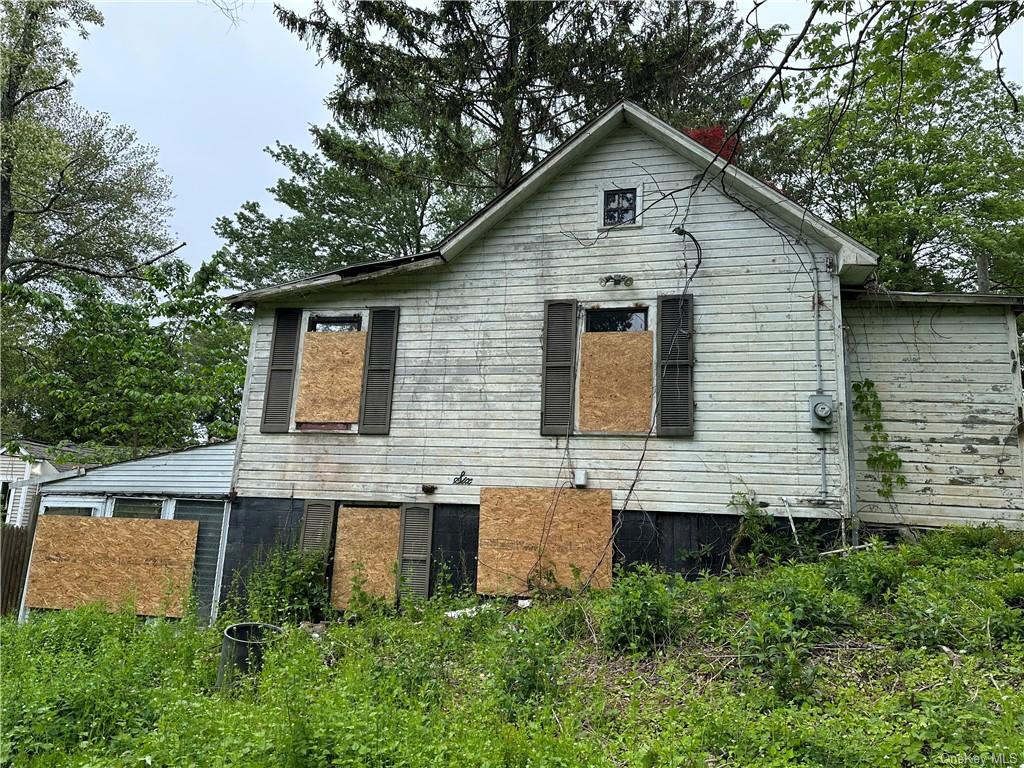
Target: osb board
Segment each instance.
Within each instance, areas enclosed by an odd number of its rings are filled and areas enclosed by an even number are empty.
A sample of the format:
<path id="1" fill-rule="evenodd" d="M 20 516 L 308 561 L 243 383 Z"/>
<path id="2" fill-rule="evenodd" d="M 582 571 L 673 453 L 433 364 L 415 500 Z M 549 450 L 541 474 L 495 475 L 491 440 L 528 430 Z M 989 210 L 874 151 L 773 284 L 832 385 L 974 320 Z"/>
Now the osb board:
<path id="1" fill-rule="evenodd" d="M 346 609 L 350 597 L 353 577 L 360 565 L 365 583 L 362 588 L 366 593 L 393 600 L 396 593 L 396 575 L 400 530 L 400 510 L 396 508 L 374 508 L 342 507 L 338 513 L 338 518 L 331 593 L 333 605 L 340 610 Z"/>
<path id="2" fill-rule="evenodd" d="M 298 395 L 295 422 L 330 422 L 357 423 L 359 418 L 366 339 L 366 332 L 347 331 L 343 332 L 307 332 L 304 337 Z"/>
<path id="3" fill-rule="evenodd" d="M 65 609 L 92 603 L 104 603 L 112 610 L 118 610 L 128 601 L 133 601 L 138 615 L 181 617 L 190 588 L 198 533 L 198 521 L 68 517 L 43 515 L 37 521 L 29 573 L 26 604 L 29 608 Z"/>
<path id="4" fill-rule="evenodd" d="M 584 432 L 645 433 L 650 429 L 652 414 L 653 350 L 653 333 L 647 332 L 614 332 L 586 333 L 582 334 L 579 407 L 579 429 Z"/>
<path id="5" fill-rule="evenodd" d="M 574 569 L 578 570 L 580 580 L 585 581 L 593 574 L 590 585 L 601 589 L 610 585 L 612 569 L 612 499 L 610 490 L 534 488 L 482 488 L 480 495 L 480 515 L 477 592 L 488 595 L 513 595 L 526 593 L 533 587 L 571 586 L 575 583 Z M 557 494 L 557 501 L 552 509 L 553 500 Z"/>

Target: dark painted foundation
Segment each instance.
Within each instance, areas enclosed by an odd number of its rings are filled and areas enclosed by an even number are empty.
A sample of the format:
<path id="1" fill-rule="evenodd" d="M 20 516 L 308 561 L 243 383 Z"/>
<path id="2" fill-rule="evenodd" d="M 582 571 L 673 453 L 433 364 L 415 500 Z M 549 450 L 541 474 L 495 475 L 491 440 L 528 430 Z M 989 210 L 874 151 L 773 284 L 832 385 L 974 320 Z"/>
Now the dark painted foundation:
<path id="1" fill-rule="evenodd" d="M 278 544 L 294 544 L 298 539 L 303 513 L 304 502 L 300 499 L 239 498 L 232 503 L 226 546 L 220 601 L 224 601 L 235 590 L 240 590 L 252 565 L 259 560 L 261 553 Z"/>
<path id="2" fill-rule="evenodd" d="M 703 571 L 720 572 L 729 565 L 729 548 L 742 520 L 739 515 L 672 513 L 626 511 L 615 516 L 614 563 L 627 568 L 642 564 L 692 577 Z M 266 499 L 245 498 L 234 501 L 232 506 L 220 599 L 224 600 L 244 583 L 245 575 L 265 550 L 278 544 L 293 544 L 297 541 L 302 521 L 304 501 L 300 499 Z M 434 508 L 431 549 L 430 594 L 443 590 L 474 592 L 476 586 L 480 506 L 436 504 Z M 813 533 L 820 541 L 834 539 L 838 525 L 835 521 L 819 520 Z M 788 535 L 788 521 L 776 518 L 775 525 L 780 534 Z"/>

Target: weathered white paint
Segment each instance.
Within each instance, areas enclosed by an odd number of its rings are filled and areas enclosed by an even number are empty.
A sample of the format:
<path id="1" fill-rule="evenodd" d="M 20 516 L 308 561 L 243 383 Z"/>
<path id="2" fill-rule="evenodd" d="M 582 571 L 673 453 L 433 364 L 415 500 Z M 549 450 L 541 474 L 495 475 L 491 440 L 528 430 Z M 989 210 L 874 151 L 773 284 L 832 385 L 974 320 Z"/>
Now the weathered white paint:
<path id="1" fill-rule="evenodd" d="M 424 261 L 417 265 L 401 262 L 379 274 L 398 274 L 430 266 L 440 260 L 449 262 L 474 247 L 482 233 L 489 233 L 496 223 L 505 221 L 511 212 L 528 203 L 539 190 L 546 190 L 552 181 L 567 170 L 584 163 L 596 170 L 614 173 L 618 188 L 632 187 L 638 176 L 651 181 L 650 192 L 695 186 L 698 177 L 705 191 L 713 185 L 724 186 L 734 195 L 742 198 L 787 224 L 791 230 L 807 234 L 833 254 L 836 270 L 845 284 L 862 285 L 876 266 L 877 257 L 863 245 L 768 185 L 764 184 L 632 102 L 623 101 L 611 107 L 554 150 L 509 190 L 486 206 L 440 242 L 433 251 L 413 257 Z M 685 179 L 675 179 L 672 187 L 665 184 L 665 177 L 656 175 L 657 165 L 627 165 L 629 157 L 607 157 L 603 168 L 593 152 L 608 143 L 609 137 L 624 130 L 642 133 L 672 152 L 671 166 L 683 161 L 691 171 Z M 267 301 L 332 287 L 336 288 L 369 278 L 367 274 L 353 275 L 342 269 L 275 286 L 248 291 L 229 297 L 231 303 Z M 584 185 L 572 189 L 572 196 L 564 205 L 565 210 L 587 204 Z M 596 210 L 591 209 L 586 216 L 593 222 L 601 221 Z M 606 176 L 595 189 L 605 189 Z"/>
<path id="2" fill-rule="evenodd" d="M 401 310 L 391 434 L 386 436 L 315 433 L 261 434 L 259 430 L 273 319 L 273 304 L 257 305 L 234 477 L 235 492 L 243 496 L 321 498 L 366 502 L 477 503 L 480 486 L 549 486 L 568 479 L 570 466 L 589 470 L 590 487 L 612 489 L 616 506 L 622 506 L 644 444 L 644 437 L 575 436 L 568 441 L 538 434 L 544 300 L 566 298 L 609 306 L 647 305 L 652 327 L 657 327 L 657 295 L 679 293 L 697 262 L 694 246 L 671 230 L 682 223 L 702 243 L 703 263 L 691 284 L 696 316 L 696 428 L 694 438 L 652 438 L 630 507 L 661 511 L 726 512 L 731 494 L 750 489 L 784 515 L 786 498 L 797 515 L 835 515 L 845 495 L 843 392 L 836 384 L 843 348 L 835 343 L 839 322 L 836 253 L 764 213 L 787 237 L 720 192 L 704 190 L 689 203 L 686 194 L 646 210 L 642 226 L 598 231 L 593 190 L 642 176 L 648 206 L 662 190 L 689 186 L 702 167 L 634 126 L 623 124 L 465 249 L 455 262 L 290 296 L 277 304 L 315 311 L 357 312 L 368 306 L 399 305 Z M 839 410 L 834 431 L 826 434 L 829 509 L 805 502 L 820 495 L 820 436 L 809 429 L 807 397 L 816 389 L 813 264 L 820 269 L 822 372 L 825 390 L 835 394 Z M 599 286 L 600 276 L 619 272 L 635 277 L 633 288 Z M 465 470 L 474 485 L 452 485 L 452 479 Z M 439 487 L 432 497 L 423 496 L 423 483 Z"/>
<path id="3" fill-rule="evenodd" d="M 873 380 L 883 407 L 882 419 L 893 449 L 900 454 L 907 486 L 896 491 L 891 503 L 877 495 L 878 481 L 866 464 L 868 444 L 860 419 L 855 419 L 857 486 L 860 517 L 868 521 L 920 525 L 997 522 L 1014 526 L 1024 526 L 1024 465 L 1018 421 L 1024 403 L 1013 313 L 1005 306 L 971 306 L 948 304 L 896 304 L 882 299 L 847 304 L 843 311 L 849 330 L 851 380 Z"/>
<path id="4" fill-rule="evenodd" d="M 81 475 L 42 483 L 43 494 L 130 494 L 180 497 L 225 496 L 229 493 L 235 446 L 233 442 L 225 442 L 88 469 Z"/>

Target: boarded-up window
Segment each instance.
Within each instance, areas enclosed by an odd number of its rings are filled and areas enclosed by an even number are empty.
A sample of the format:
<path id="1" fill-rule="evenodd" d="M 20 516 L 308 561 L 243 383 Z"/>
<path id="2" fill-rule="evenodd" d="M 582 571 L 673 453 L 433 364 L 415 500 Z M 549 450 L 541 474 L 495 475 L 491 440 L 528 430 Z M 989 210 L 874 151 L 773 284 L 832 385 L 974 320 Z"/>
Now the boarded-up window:
<path id="1" fill-rule="evenodd" d="M 287 432 L 289 428 L 299 333 L 302 313 L 300 309 L 276 309 L 275 314 L 275 322 L 265 388 L 261 432 L 268 433 Z"/>
<path id="2" fill-rule="evenodd" d="M 334 501 L 319 501 L 307 500 L 305 504 L 299 542 L 300 549 L 308 552 L 325 550 L 329 547 L 334 519 Z"/>
<path id="3" fill-rule="evenodd" d="M 339 508 L 331 590 L 332 603 L 339 610 L 347 610 L 354 579 L 358 578 L 365 593 L 393 602 L 396 596 L 396 571 L 400 541 L 400 509 L 396 507 L 344 507 Z"/>
<path id="4" fill-rule="evenodd" d="M 659 297 L 658 312 L 658 387 L 657 432 L 658 436 L 691 436 L 694 431 L 694 400 L 693 383 L 694 323 L 693 296 L 686 294 Z"/>
<path id="5" fill-rule="evenodd" d="M 647 329 L 647 309 L 643 307 L 590 309 L 586 311 L 586 332 L 582 334 L 579 385 L 579 429 L 584 432 L 615 433 L 647 433 L 651 427 L 653 392 L 653 336 Z"/>
<path id="6" fill-rule="evenodd" d="M 430 559 L 433 509 L 431 505 L 410 504 L 402 506 L 401 517 L 400 558 L 400 584 L 402 593 L 426 598 L 429 591 Z"/>
<path id="7" fill-rule="evenodd" d="M 575 354 L 577 319 L 577 302 L 573 300 L 546 302 L 546 310 L 543 345 L 541 423 L 541 435 L 567 435 L 571 429 L 573 409 Z"/>
<path id="8" fill-rule="evenodd" d="M 527 594 L 535 588 L 570 587 L 585 582 L 600 589 L 610 585 L 612 572 L 612 499 L 610 490 L 539 488 L 509 488 L 487 487 L 481 488 L 477 585 L 478 593 L 489 595 L 508 595 Z"/>
<path id="9" fill-rule="evenodd" d="M 363 434 L 389 434 L 395 368 L 399 314 L 399 307 L 384 307 L 370 309 L 369 328 L 366 349 L 362 398 L 359 421 L 359 432 Z"/>
<path id="10" fill-rule="evenodd" d="M 359 419 L 366 339 L 367 334 L 359 331 L 361 321 L 358 316 L 342 317 L 312 318 L 304 338 L 295 415 L 297 429 L 316 429 L 320 430 L 347 429 Z"/>

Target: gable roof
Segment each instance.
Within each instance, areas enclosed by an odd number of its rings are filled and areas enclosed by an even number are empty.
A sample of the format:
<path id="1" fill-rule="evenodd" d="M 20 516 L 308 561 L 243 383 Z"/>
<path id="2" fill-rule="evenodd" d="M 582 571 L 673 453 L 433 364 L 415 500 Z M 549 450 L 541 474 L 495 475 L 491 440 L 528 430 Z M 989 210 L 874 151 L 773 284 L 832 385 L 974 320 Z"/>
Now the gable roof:
<path id="1" fill-rule="evenodd" d="M 432 250 L 415 255 L 342 267 L 305 278 L 234 294 L 226 299 L 232 306 L 275 299 L 332 286 L 341 286 L 399 272 L 420 269 L 451 261 L 564 169 L 581 157 L 618 127 L 628 123 L 692 162 L 710 169 L 703 187 L 708 188 L 712 182 L 722 184 L 730 192 L 741 196 L 829 248 L 836 256 L 840 276 L 844 284 L 862 284 L 876 267 L 878 258 L 870 249 L 768 185 L 721 158 L 698 142 L 631 102 L 622 101 L 608 109 L 551 152 L 511 187 L 496 197 L 446 237 Z"/>

